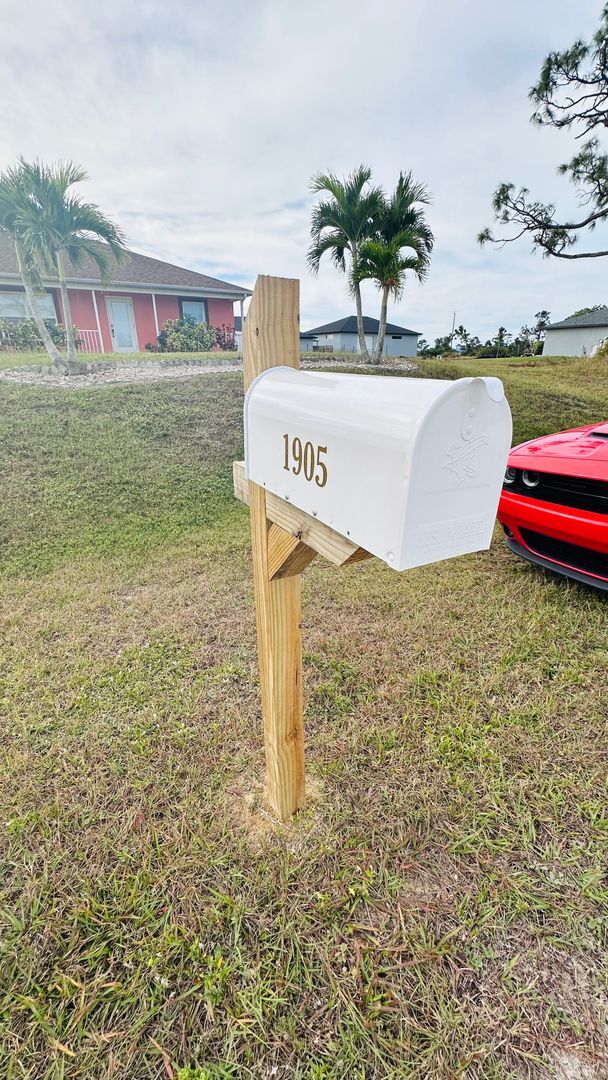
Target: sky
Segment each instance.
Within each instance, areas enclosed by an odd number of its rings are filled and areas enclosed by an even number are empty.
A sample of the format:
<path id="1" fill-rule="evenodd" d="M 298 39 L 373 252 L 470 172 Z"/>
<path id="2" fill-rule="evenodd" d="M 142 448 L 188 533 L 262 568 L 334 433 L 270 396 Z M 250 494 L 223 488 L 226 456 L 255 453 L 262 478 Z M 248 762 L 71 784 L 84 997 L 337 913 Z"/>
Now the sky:
<path id="1" fill-rule="evenodd" d="M 525 239 L 500 251 L 479 248 L 475 234 L 491 221 L 490 198 L 497 183 L 509 179 L 571 214 L 577 203 L 569 182 L 556 176 L 557 165 L 570 157 L 576 144 L 570 134 L 532 127 L 527 94 L 547 53 L 595 32 L 603 4 L 598 0 L 510 0 L 335 0 L 106 0 L 98 5 L 86 0 L 0 0 L 0 83 L 4 91 L 0 120 L 0 169 L 23 157 L 76 160 L 91 177 L 81 191 L 125 229 L 130 248 L 252 288 L 258 273 L 301 278 L 301 329 L 308 329 L 354 312 L 344 280 L 328 261 L 315 279 L 306 268 L 313 173 L 330 170 L 342 176 L 362 162 L 372 167 L 374 180 L 390 191 L 402 170 L 411 172 L 433 194 L 427 217 L 437 239 L 430 274 L 424 285 L 409 281 L 403 299 L 389 307 L 389 320 L 422 333 L 429 340 L 449 332 L 453 318 L 485 341 L 501 324 L 514 332 L 544 307 L 557 321 L 583 306 L 608 302 L 604 260 L 563 261 L 532 255 Z M 364 290 L 364 314 L 379 317 L 379 295 L 369 283 Z"/>

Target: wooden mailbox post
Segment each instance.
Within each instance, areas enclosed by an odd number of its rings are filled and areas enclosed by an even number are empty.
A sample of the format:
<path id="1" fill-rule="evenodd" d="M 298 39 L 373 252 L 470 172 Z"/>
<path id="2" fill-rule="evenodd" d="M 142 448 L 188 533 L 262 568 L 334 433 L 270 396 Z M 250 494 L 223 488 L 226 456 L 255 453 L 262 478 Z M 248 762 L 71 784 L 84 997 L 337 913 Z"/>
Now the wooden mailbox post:
<path id="1" fill-rule="evenodd" d="M 300 575 L 318 553 L 338 567 L 376 556 L 398 571 L 489 548 L 513 427 L 501 380 L 469 376 L 455 381 L 393 378 L 370 379 L 360 375 L 294 372 L 299 366 L 298 281 L 261 276 L 257 281 L 243 334 L 245 390 L 259 377 L 246 399 L 247 480 L 243 462 L 234 463 L 235 496 L 250 505 L 260 676 L 269 797 L 274 810 L 284 821 L 303 804 L 305 794 Z"/>
<path id="2" fill-rule="evenodd" d="M 254 483 L 245 481 L 244 462 L 234 462 L 234 495 L 250 507 L 257 632 L 268 793 L 273 810 L 285 821 L 304 804 L 305 792 L 301 619 L 301 573 L 319 552 L 336 565 L 358 561 L 371 556 L 330 528 Z M 257 281 L 243 331 L 243 362 L 245 391 L 261 372 L 278 365 L 300 368 L 299 307 L 299 280 L 260 276 Z"/>

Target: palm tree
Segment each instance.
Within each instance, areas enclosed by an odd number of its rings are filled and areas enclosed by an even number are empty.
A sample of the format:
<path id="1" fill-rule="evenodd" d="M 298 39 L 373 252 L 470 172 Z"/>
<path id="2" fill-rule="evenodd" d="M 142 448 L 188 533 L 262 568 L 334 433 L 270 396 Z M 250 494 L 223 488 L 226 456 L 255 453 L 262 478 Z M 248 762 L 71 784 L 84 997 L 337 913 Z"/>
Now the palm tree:
<path id="1" fill-rule="evenodd" d="M 22 241 L 20 227 L 20 220 L 27 203 L 27 192 L 23 186 L 23 178 L 20 168 L 10 168 L 0 175 L 0 229 L 10 236 L 14 245 L 19 271 L 24 287 L 27 304 L 48 355 L 55 366 L 61 367 L 63 362 L 60 352 L 52 339 L 39 307 L 36 293 L 43 290 L 37 268 L 31 261 Z"/>
<path id="2" fill-rule="evenodd" d="M 421 282 L 427 275 L 434 242 L 434 237 L 425 219 L 423 209 L 416 204 L 429 202 L 429 195 L 424 186 L 413 181 L 411 173 L 405 174 L 401 173 L 394 194 L 388 199 L 384 198 L 376 229 L 376 235 L 361 244 L 358 255 L 358 264 L 355 272 L 359 281 L 371 280 L 381 292 L 382 298 L 377 340 L 371 363 L 380 364 L 383 351 L 386 328 L 389 294 L 396 300 L 402 296 L 405 287 L 406 275 L 411 271 Z"/>
<path id="3" fill-rule="evenodd" d="M 311 241 L 307 259 L 310 270 L 316 275 L 323 255 L 329 252 L 336 267 L 343 273 L 348 272 L 349 289 L 355 298 L 358 334 L 360 351 L 365 361 L 370 362 L 364 334 L 360 281 L 357 271 L 361 245 L 375 234 L 377 221 L 383 206 L 384 198 L 382 190 L 378 187 L 366 188 L 371 178 L 371 168 L 360 166 L 342 181 L 332 173 L 318 173 L 311 179 L 311 189 L 314 194 L 326 193 L 330 197 L 320 200 L 313 209 L 311 220 Z M 350 266 L 346 265 L 348 255 Z"/>
<path id="4" fill-rule="evenodd" d="M 20 158 L 19 170 L 22 185 L 28 196 L 18 215 L 17 227 L 21 244 L 31 265 L 37 268 L 39 276 L 57 276 L 59 280 L 66 331 L 68 361 L 74 360 L 76 356 L 73 325 L 66 279 L 66 262 L 78 269 L 86 257 L 92 259 L 99 269 L 102 283 L 108 283 L 110 267 L 125 258 L 126 253 L 124 236 L 119 228 L 94 205 L 83 201 L 80 196 L 68 193 L 72 186 L 87 179 L 86 171 L 73 162 L 61 162 L 54 166 L 48 166 L 38 161 L 29 163 Z"/>

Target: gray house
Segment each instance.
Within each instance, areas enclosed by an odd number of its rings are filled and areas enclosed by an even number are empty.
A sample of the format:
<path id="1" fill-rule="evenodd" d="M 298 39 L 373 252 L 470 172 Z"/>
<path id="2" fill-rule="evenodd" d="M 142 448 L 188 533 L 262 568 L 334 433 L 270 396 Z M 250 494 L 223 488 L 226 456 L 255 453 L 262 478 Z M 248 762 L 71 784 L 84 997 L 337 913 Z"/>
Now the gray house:
<path id="1" fill-rule="evenodd" d="M 236 347 L 239 351 L 242 350 L 242 317 L 234 315 L 234 320 Z M 314 334 L 300 333 L 300 347 L 301 351 L 311 351 L 312 347 L 315 342 Z"/>
<path id="2" fill-rule="evenodd" d="M 600 344 L 608 335 L 608 307 L 601 307 L 584 315 L 571 317 L 556 323 L 551 324 L 546 327 L 543 349 L 543 355 L 554 356 L 578 356 L 591 355 L 594 348 Z"/>
<path id="3" fill-rule="evenodd" d="M 326 350 L 338 352 L 359 352 L 356 315 L 353 315 L 313 329 L 301 335 L 301 343 L 302 351 L 317 351 Z M 384 342 L 383 355 L 404 356 L 416 356 L 419 333 L 387 322 Z M 376 345 L 379 323 L 377 319 L 364 316 L 363 321 L 365 337 L 368 351 L 372 352 Z"/>

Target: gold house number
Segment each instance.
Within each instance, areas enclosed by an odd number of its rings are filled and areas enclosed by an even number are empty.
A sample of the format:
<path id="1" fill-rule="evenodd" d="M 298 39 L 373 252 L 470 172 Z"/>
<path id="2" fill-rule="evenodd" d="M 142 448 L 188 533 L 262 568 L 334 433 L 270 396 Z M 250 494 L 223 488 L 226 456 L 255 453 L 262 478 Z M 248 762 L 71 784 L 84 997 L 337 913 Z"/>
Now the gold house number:
<path id="1" fill-rule="evenodd" d="M 313 481 L 313 476 L 317 486 L 323 487 L 327 484 L 328 474 L 326 463 L 321 459 L 327 452 L 327 446 L 315 446 L 309 441 L 304 443 L 298 436 L 291 438 L 287 433 L 283 435 L 284 443 L 284 469 L 293 472 L 296 476 L 303 472 L 306 481 Z"/>

